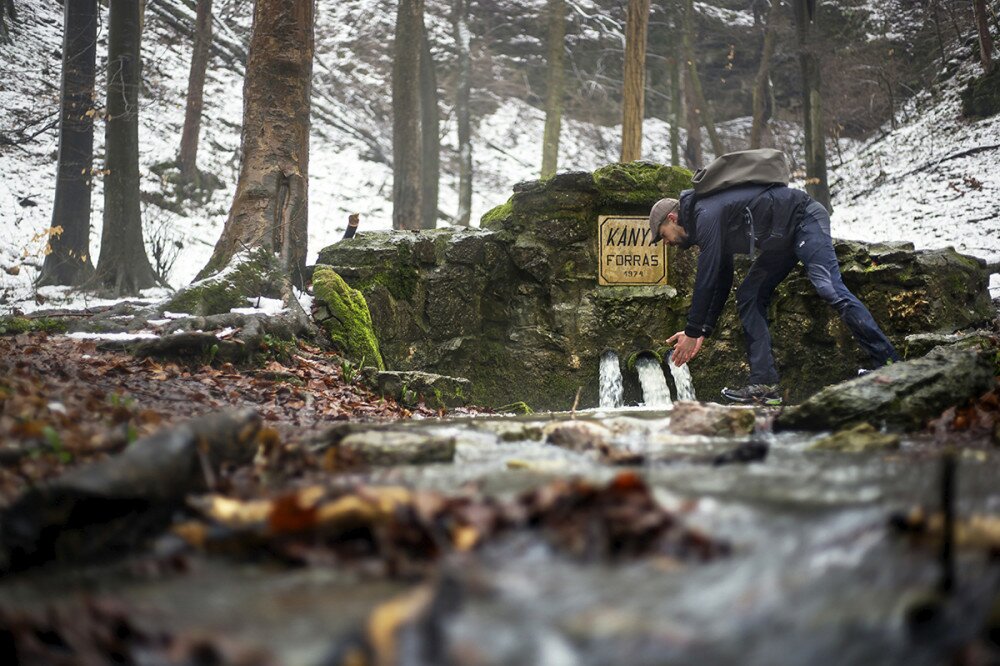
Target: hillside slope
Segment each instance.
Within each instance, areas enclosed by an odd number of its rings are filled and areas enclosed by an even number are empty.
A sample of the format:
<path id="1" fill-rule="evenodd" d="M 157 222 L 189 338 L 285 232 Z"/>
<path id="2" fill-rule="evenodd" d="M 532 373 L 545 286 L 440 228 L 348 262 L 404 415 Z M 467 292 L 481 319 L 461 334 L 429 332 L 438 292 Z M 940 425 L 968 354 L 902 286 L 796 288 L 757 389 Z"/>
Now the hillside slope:
<path id="1" fill-rule="evenodd" d="M 923 248 L 949 244 L 992 261 L 1000 260 L 997 195 L 999 151 L 987 150 L 945 160 L 955 153 L 1000 141 L 998 120 L 966 122 L 957 118 L 957 80 L 944 85 L 936 98 L 922 94 L 905 109 L 910 118 L 878 140 L 864 143 L 842 142 L 843 162 L 831 172 L 835 200 L 834 233 L 847 238 L 911 240 Z M 242 102 L 242 63 L 250 28 L 247 4 L 232 0 L 217 1 L 216 48 L 210 62 L 199 166 L 218 177 L 223 185 L 200 202 L 175 201 L 170 184 L 157 175 L 176 156 L 182 124 L 191 45 L 189 35 L 177 27 L 193 24 L 192 0 L 159 0 L 148 7 L 143 47 L 144 75 L 140 116 L 141 169 L 147 246 L 162 246 L 161 265 L 178 256 L 166 275 L 174 287 L 186 284 L 205 263 L 226 219 L 238 172 Z M 341 236 L 349 213 L 361 212 L 364 230 L 389 228 L 391 218 L 390 122 L 385 105 L 388 49 L 379 36 L 392 31 L 392 7 L 366 0 L 321 3 L 318 11 L 310 188 L 310 256 Z M 0 133 L 19 145 L 0 145 L 0 223 L 6 232 L 0 243 L 0 267 L 18 275 L 0 272 L 0 312 L 37 307 L 31 287 L 44 250 L 54 194 L 62 18 L 58 4 L 23 3 L 22 23 L 12 45 L 0 45 Z M 481 91 L 489 110 L 475 120 L 473 222 L 491 207 L 506 200 L 514 183 L 537 177 L 544 113 L 497 82 L 495 88 Z M 559 168 L 590 170 L 617 159 L 620 128 L 565 119 Z M 456 181 L 452 174 L 456 133 L 449 107 L 442 101 L 443 166 L 440 209 L 446 214 L 457 209 Z M 669 124 L 653 117 L 645 122 L 644 156 L 661 162 L 669 160 Z M 429 21 L 435 52 L 447 69 L 449 30 L 446 3 L 428 0 L 435 16 Z M 750 119 L 740 118 L 719 124 L 728 149 L 744 148 Z M 100 244 L 103 204 L 102 184 L 98 178 L 93 191 L 91 250 L 96 253 Z M 795 161 L 801 132 L 791 123 L 780 123 L 774 134 Z M 107 26 L 100 29 L 98 91 L 102 90 Z M 97 123 L 95 167 L 103 160 L 103 124 Z M 59 301 L 61 289 L 43 289 L 47 307 Z M 527 11 L 540 11 L 542 3 L 525 0 Z M 974 73 L 971 65 L 959 70 L 962 78 Z M 700 12 L 713 7 L 699 2 Z M 446 70 L 440 85 L 448 86 Z"/>
<path id="2" fill-rule="evenodd" d="M 958 68 L 957 74 L 943 83 L 935 93 L 924 91 L 909 101 L 898 117 L 896 129 L 885 128 L 879 138 L 850 145 L 843 151 L 843 161 L 829 171 L 834 200 L 833 235 L 869 241 L 906 240 L 921 248 L 951 247 L 993 263 L 1000 262 L 1000 116 L 972 120 L 961 118 L 960 90 L 971 77 L 981 74 L 981 67 L 967 58 Z M 1000 275 L 992 275 L 991 290 L 995 298 L 1000 296 Z"/>

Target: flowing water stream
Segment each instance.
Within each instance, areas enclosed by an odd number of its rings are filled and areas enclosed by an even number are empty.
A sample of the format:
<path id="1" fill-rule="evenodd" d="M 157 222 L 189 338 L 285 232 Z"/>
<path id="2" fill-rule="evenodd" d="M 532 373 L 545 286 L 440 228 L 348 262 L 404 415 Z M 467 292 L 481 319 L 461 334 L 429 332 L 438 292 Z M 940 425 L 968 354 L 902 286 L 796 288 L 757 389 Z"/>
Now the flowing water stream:
<path id="1" fill-rule="evenodd" d="M 637 358 L 635 366 L 642 389 L 644 403 L 647 408 L 660 409 L 669 409 L 673 406 L 670 393 L 660 362 L 654 357 L 645 355 Z"/>
<path id="2" fill-rule="evenodd" d="M 600 361 L 599 388 L 599 407 L 603 409 L 614 409 L 622 407 L 624 403 L 624 396 L 622 375 L 618 356 L 614 351 L 608 350 L 602 354 Z"/>
<path id="3" fill-rule="evenodd" d="M 507 497 L 561 478 L 581 477 L 604 483 L 623 469 L 603 464 L 595 452 L 565 449 L 548 443 L 545 432 L 563 421 L 587 421 L 612 447 L 644 454 L 645 462 L 633 468 L 651 486 L 663 507 L 682 513 L 686 523 L 733 544 L 733 554 L 709 563 L 679 563 L 661 557 L 591 565 L 558 554 L 528 535 L 476 550 L 441 566 L 465 591 L 459 608 L 443 621 L 444 635 L 458 658 L 452 664 L 567 666 L 698 664 L 745 666 L 784 664 L 877 664 L 881 666 L 939 666 L 977 631 L 996 592 L 997 568 L 983 552 L 959 551 L 955 593 L 944 599 L 940 612 L 913 626 L 908 614 L 933 595 L 941 574 L 936 550 L 897 536 L 887 525 L 890 513 L 920 504 L 936 507 L 941 470 L 931 442 L 908 439 L 893 453 L 840 454 L 807 450 L 815 435 L 793 433 L 767 436 L 771 451 L 764 462 L 717 467 L 707 462 L 750 438 L 681 435 L 670 432 L 670 412 L 643 410 L 584 415 L 558 414 L 413 421 L 405 427 L 457 439 L 454 463 L 373 469 L 355 478 L 357 483 L 386 484 Z M 375 607 L 412 588 L 413 581 L 365 575 L 343 566 L 281 567 L 219 556 L 195 557 L 183 570 L 152 576 L 120 567 L 100 567 L 79 573 L 0 580 L 0 603 L 29 607 L 56 600 L 67 608 L 93 595 L 112 595 L 153 611 L 165 629 L 218 633 L 271 649 L 285 665 L 318 666 L 341 637 L 362 627 Z M 960 458 L 957 503 L 960 517 L 997 511 L 1000 496 L 996 473 L 1000 450 L 987 449 Z M 417 631 L 402 663 L 428 665 L 416 657 L 429 637 Z"/>
<path id="4" fill-rule="evenodd" d="M 693 384 L 692 376 L 688 365 L 677 366 L 673 364 L 672 355 L 668 358 L 667 365 L 671 373 L 674 383 L 676 391 L 676 399 L 679 401 L 685 400 L 690 401 L 696 400 L 695 390 Z"/>

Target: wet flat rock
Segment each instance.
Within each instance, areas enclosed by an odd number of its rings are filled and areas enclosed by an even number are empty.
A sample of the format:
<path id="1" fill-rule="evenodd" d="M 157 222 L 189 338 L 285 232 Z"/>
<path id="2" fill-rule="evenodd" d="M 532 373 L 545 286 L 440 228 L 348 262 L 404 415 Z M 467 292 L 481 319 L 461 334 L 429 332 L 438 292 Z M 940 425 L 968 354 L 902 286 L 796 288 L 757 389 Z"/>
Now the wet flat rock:
<path id="1" fill-rule="evenodd" d="M 855 453 L 893 449 L 899 447 L 901 439 L 899 435 L 894 433 L 883 433 L 867 423 L 862 423 L 851 428 L 847 428 L 817 441 L 810 446 L 810 450 L 823 450 Z"/>
<path id="2" fill-rule="evenodd" d="M 469 402 L 468 398 L 472 393 L 472 384 L 468 379 L 418 371 L 382 371 L 376 372 L 366 371 L 366 378 L 374 390 L 386 396 L 390 396 L 407 405 L 414 405 L 421 401 L 427 406 L 434 409 L 442 409 L 466 406 Z"/>
<path id="3" fill-rule="evenodd" d="M 456 445 L 455 437 L 423 432 L 382 429 L 357 432 L 347 435 L 337 444 L 329 449 L 327 455 L 341 465 L 353 464 L 383 466 L 414 464 L 449 463 L 454 460 Z"/>
<path id="4" fill-rule="evenodd" d="M 753 432 L 756 419 L 755 411 L 751 408 L 727 406 L 711 403 L 703 403 L 691 401 L 683 401 L 675 404 L 670 421 L 670 431 L 676 434 L 719 436 L 747 435 Z"/>
<path id="5" fill-rule="evenodd" d="M 775 427 L 780 430 L 838 430 L 864 423 L 883 425 L 892 430 L 912 431 L 921 428 L 927 420 L 940 414 L 949 407 L 961 404 L 986 392 L 994 385 L 994 350 L 965 349 L 953 347 L 938 347 L 922 358 L 890 365 L 856 379 L 827 387 L 800 405 L 788 409 L 776 418 Z"/>

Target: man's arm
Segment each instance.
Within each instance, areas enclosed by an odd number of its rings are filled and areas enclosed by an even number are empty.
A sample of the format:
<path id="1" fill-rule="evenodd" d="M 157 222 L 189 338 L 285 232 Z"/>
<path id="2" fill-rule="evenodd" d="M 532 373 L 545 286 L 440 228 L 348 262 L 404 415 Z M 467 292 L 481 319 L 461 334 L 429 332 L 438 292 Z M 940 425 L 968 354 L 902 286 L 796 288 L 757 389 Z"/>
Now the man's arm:
<path id="1" fill-rule="evenodd" d="M 701 250 L 698 260 L 696 277 L 691 306 L 688 313 L 684 334 L 692 339 L 706 335 L 706 324 L 714 325 L 714 320 L 710 320 L 710 314 L 719 286 L 719 280 L 724 264 L 722 252 L 722 240 L 719 219 L 700 221 L 698 229 L 698 244 Z M 732 284 L 732 261 L 729 257 L 729 289 Z M 721 312 L 721 304 L 717 307 Z M 725 293 L 728 297 L 728 288 Z"/>

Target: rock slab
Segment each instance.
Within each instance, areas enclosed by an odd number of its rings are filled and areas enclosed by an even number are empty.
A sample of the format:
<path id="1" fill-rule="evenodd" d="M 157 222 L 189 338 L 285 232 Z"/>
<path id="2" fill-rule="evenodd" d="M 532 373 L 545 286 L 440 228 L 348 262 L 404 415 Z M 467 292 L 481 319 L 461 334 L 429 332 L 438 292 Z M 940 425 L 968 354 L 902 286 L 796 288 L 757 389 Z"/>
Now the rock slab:
<path id="1" fill-rule="evenodd" d="M 995 384 L 994 350 L 969 349 L 958 347 L 938 347 L 923 357 L 890 365 L 856 379 L 827 387 L 800 405 L 787 409 L 774 421 L 777 430 L 839 430 L 865 423 L 898 431 L 910 431 L 922 428 L 928 419 L 938 416 L 950 406 L 961 404 L 986 392 Z"/>
<path id="2" fill-rule="evenodd" d="M 415 406 L 420 402 L 433 409 L 448 409 L 467 405 L 472 394 L 472 382 L 465 378 L 453 377 L 418 371 L 386 371 L 372 372 L 370 368 L 364 375 L 372 388 L 383 396 L 390 396 L 407 406 Z"/>

